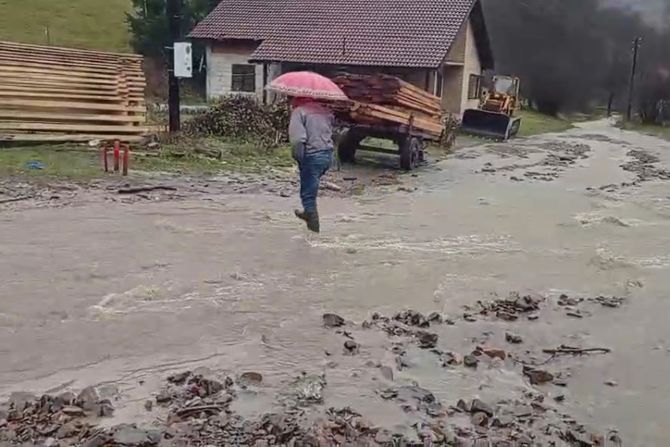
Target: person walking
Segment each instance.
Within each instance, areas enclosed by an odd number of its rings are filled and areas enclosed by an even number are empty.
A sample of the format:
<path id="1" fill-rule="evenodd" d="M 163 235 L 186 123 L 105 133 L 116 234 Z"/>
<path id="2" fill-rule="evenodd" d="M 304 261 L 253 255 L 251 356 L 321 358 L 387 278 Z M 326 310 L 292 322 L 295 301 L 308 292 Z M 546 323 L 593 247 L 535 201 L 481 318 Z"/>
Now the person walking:
<path id="1" fill-rule="evenodd" d="M 306 222 L 307 228 L 316 233 L 320 233 L 320 226 L 317 201 L 321 178 L 332 166 L 334 150 L 333 137 L 333 126 L 334 118 L 332 112 L 324 105 L 310 98 L 296 97 L 292 99 L 292 110 L 289 127 L 289 140 L 293 149 L 293 157 L 298 163 L 300 178 L 300 194 L 303 210 L 295 210 L 295 215 Z"/>

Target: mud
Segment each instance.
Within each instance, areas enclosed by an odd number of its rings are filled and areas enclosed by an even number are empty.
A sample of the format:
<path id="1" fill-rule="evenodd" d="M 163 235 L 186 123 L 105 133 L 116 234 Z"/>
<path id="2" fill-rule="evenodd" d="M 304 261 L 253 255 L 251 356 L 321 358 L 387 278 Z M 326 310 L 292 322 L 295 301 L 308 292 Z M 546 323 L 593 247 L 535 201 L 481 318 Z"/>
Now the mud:
<path id="1" fill-rule="evenodd" d="M 561 134 L 464 149 L 441 162 L 428 164 L 413 175 L 358 166 L 344 169 L 335 183 L 364 182 L 364 189 L 326 192 L 320 203 L 323 234 L 311 236 L 291 215 L 297 196 L 284 197 L 252 182 L 245 186 L 214 181 L 203 191 L 173 197 L 165 190 L 135 203 L 99 200 L 103 195 L 120 199 L 114 188 L 67 206 L 33 206 L 25 201 L 1 207 L 0 222 L 0 402 L 13 394 L 24 402 L 24 415 L 2 406 L 0 435 L 16 444 L 19 436 L 56 446 L 50 425 L 74 423 L 62 431 L 76 445 L 97 438 L 99 442 L 187 442 L 217 445 L 216 439 L 272 445 L 285 433 L 287 441 L 351 444 L 357 440 L 385 445 L 398 439 L 410 444 L 443 443 L 517 445 L 528 437 L 539 445 L 588 445 L 604 441 L 634 445 L 667 445 L 670 435 L 664 416 L 670 387 L 670 334 L 667 323 L 670 258 L 670 184 L 661 175 L 638 182 L 638 172 L 622 168 L 636 161 L 662 171 L 670 166 L 668 142 L 616 129 L 601 121 Z M 54 400 L 64 392 L 69 399 L 90 386 L 96 387 L 85 407 L 52 409 Z M 506 171 L 504 166 L 542 163 L 559 155 L 560 165 L 540 165 Z M 552 174 L 550 183 L 525 176 L 527 170 Z M 657 158 L 640 159 L 632 149 Z M 180 382 L 167 378 L 186 372 Z"/>

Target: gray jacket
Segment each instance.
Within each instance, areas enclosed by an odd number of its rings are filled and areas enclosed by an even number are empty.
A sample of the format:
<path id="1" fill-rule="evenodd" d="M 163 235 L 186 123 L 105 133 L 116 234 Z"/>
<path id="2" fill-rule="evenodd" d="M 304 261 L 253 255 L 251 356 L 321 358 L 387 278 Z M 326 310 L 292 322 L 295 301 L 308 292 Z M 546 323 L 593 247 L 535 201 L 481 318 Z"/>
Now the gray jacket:
<path id="1" fill-rule="evenodd" d="M 332 134 L 334 119 L 332 112 L 324 106 L 317 103 L 310 103 L 298 107 L 293 110 L 290 121 L 289 130 L 289 140 L 293 147 L 293 155 L 296 160 L 301 160 L 303 153 L 315 152 L 325 150 L 332 150 L 334 147 Z"/>

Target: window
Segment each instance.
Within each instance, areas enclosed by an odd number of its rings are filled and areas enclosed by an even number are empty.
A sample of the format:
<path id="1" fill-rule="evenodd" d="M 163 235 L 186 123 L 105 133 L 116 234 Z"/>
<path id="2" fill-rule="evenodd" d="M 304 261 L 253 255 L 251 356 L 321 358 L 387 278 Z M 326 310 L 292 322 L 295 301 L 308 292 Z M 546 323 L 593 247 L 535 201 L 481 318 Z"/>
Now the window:
<path id="1" fill-rule="evenodd" d="M 256 80 L 255 65 L 237 64 L 232 64 L 232 81 L 231 90 L 234 92 L 250 92 L 252 93 L 256 91 Z"/>
<path id="2" fill-rule="evenodd" d="M 443 90 L 444 79 L 442 73 L 439 71 L 437 71 L 435 77 L 435 87 L 434 92 L 435 96 L 442 98 Z"/>
<path id="3" fill-rule="evenodd" d="M 481 95 L 482 82 L 482 76 L 472 74 L 469 76 L 468 95 L 468 99 L 480 99 Z"/>

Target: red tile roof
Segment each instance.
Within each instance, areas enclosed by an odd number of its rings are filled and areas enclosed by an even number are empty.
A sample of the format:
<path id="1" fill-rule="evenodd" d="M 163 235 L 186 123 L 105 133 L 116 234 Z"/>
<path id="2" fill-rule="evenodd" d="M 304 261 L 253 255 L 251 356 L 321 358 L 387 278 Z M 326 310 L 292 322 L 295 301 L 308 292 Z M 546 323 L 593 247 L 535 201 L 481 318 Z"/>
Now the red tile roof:
<path id="1" fill-rule="evenodd" d="M 411 67 L 436 67 L 441 64 L 460 30 L 473 9 L 478 15 L 477 22 L 484 26 L 479 0 L 222 0 L 212 13 L 196 26 L 189 37 L 200 39 L 240 39 L 260 41 L 260 45 L 252 56 L 251 60 L 348 65 Z M 483 59 L 491 58 L 486 37 L 483 48 L 487 53 Z"/>

